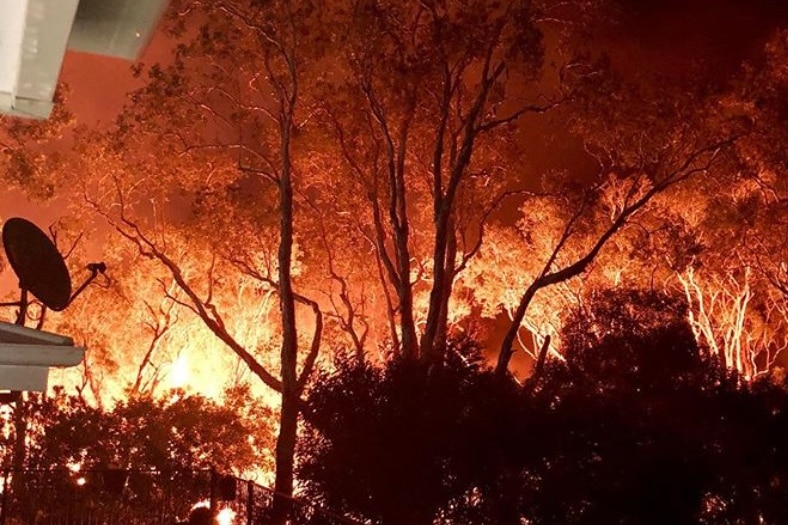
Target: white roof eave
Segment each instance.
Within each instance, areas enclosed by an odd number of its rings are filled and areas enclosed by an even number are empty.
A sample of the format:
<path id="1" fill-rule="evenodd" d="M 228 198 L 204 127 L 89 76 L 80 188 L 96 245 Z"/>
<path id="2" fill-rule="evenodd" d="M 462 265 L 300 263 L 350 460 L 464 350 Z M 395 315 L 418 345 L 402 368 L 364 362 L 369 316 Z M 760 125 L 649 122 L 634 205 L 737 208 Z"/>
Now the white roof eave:
<path id="1" fill-rule="evenodd" d="M 46 391 L 50 367 L 70 367 L 79 365 L 84 360 L 85 348 L 75 346 L 72 338 L 58 334 L 36 330 L 0 321 L 0 390 L 13 390 Z"/>
<path id="2" fill-rule="evenodd" d="M 0 25 L 0 112 L 36 118 L 47 118 L 51 112 L 53 99 L 63 59 L 79 0 L 5 0 Z"/>
<path id="3" fill-rule="evenodd" d="M 150 39 L 169 0 L 0 0 L 0 114 L 37 118 L 48 118 L 53 106 L 52 102 L 66 48 L 129 60 L 136 60 Z"/>

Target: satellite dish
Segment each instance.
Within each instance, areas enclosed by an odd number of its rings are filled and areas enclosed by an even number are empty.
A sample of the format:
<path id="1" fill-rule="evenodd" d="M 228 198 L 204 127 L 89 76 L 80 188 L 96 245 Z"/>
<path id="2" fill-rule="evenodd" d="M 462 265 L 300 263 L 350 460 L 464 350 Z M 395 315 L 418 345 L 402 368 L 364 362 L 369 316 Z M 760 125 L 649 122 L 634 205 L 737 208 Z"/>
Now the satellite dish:
<path id="1" fill-rule="evenodd" d="M 6 221 L 2 230 L 2 238 L 6 254 L 12 268 L 19 279 L 20 287 L 30 292 L 51 310 L 60 311 L 66 308 L 70 301 L 72 288 L 70 275 L 63 258 L 50 238 L 32 222 L 21 218 L 11 218 Z"/>

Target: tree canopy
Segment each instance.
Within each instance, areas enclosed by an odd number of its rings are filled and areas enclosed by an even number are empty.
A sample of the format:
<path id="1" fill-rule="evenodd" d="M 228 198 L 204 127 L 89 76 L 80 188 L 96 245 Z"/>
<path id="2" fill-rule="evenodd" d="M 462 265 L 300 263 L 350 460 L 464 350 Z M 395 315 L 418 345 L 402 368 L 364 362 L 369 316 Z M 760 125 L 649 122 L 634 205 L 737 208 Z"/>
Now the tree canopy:
<path id="1" fill-rule="evenodd" d="M 115 121 L 103 128 L 73 124 L 67 105 L 59 104 L 51 121 L 31 124 L 5 118 L 0 131 L 0 169 L 7 185 L 62 208 L 60 246 L 76 269 L 99 243 L 110 264 L 110 281 L 93 293 L 92 303 L 36 319 L 43 326 L 72 333 L 91 350 L 76 382 L 80 397 L 101 406 L 128 395 L 137 402 L 153 403 L 177 365 L 190 357 L 213 394 L 245 383 L 278 412 L 278 438 L 274 450 L 279 494 L 291 495 L 300 411 L 311 402 L 311 382 L 331 379 L 333 356 L 349 350 L 356 357 L 339 368 L 376 396 L 395 396 L 391 373 L 448 403 L 443 385 L 423 370 L 442 370 L 448 381 L 497 384 L 486 372 L 466 377 L 451 341 L 481 327 L 480 343 L 500 378 L 509 378 L 514 354 L 536 361 L 542 348 L 551 361 L 532 382 L 533 393 L 561 389 L 554 379 L 564 374 L 585 404 L 603 402 L 590 394 L 610 387 L 613 398 L 640 388 L 661 397 L 680 374 L 691 384 L 728 385 L 727 368 L 760 386 L 788 347 L 787 316 L 785 129 L 786 33 L 777 20 L 746 48 L 727 56 L 726 75 L 718 75 L 709 54 L 686 61 L 675 48 L 654 50 L 676 59 L 671 68 L 652 57 L 628 25 L 643 14 L 631 3 L 608 0 L 448 1 L 174 0 L 162 21 L 173 52 L 163 64 L 135 64 L 132 73 L 140 83 Z M 417 522 L 467 506 L 477 496 L 460 480 L 406 517 Z M 432 483 L 456 460 L 426 442 L 421 450 L 412 442 L 413 468 L 424 458 L 424 484 Z M 490 504 L 510 518 L 520 510 L 493 496 L 523 482 L 514 471 L 484 481 Z M 612 333 L 647 320 L 657 303 L 665 308 L 644 331 L 607 338 L 588 319 L 621 320 Z M 550 410 L 501 388 L 491 406 L 512 404 L 519 410 Z M 395 520 L 394 500 L 382 488 L 374 519 Z M 570 523 L 587 506 L 581 495 L 563 511 Z M 389 351 L 415 362 L 378 370 Z M 478 401 L 456 400 L 453 423 L 466 425 L 462 410 Z M 336 500 L 340 507 L 366 515 L 360 491 L 355 502 Z M 638 291 L 622 296 L 605 291 L 621 287 Z"/>
<path id="2" fill-rule="evenodd" d="M 680 298 L 651 293 L 619 292 L 598 295 L 587 310 L 575 310 L 562 337 L 565 362 L 551 361 L 540 376 L 520 387 L 476 365 L 468 343 L 451 347 L 452 356 L 440 368 L 396 359 L 381 370 L 362 363 L 342 363 L 315 386 L 308 405 L 300 471 L 309 495 L 358 519 L 381 523 L 529 523 L 620 524 L 781 523 L 785 518 L 784 493 L 786 459 L 778 432 L 785 428 L 788 393 L 783 379 L 773 378 L 744 383 L 697 344 L 686 318 L 687 304 Z"/>

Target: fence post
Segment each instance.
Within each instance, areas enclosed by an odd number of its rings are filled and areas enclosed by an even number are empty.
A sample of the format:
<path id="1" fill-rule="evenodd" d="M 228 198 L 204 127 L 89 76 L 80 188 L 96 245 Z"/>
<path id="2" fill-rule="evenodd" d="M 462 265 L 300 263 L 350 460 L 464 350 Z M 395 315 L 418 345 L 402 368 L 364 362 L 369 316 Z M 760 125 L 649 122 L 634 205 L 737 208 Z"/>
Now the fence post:
<path id="1" fill-rule="evenodd" d="M 211 467 L 210 472 L 210 493 L 209 506 L 211 513 L 212 518 L 215 518 L 217 511 L 217 504 L 216 489 L 217 479 L 215 467 Z"/>
<path id="2" fill-rule="evenodd" d="M 247 525 L 253 525 L 254 507 L 254 484 L 251 480 L 247 480 L 247 518 Z"/>
<path id="3" fill-rule="evenodd" d="M 5 525 L 6 519 L 7 491 L 8 493 L 8 482 L 9 470 L 5 468 L 4 472 L 3 485 L 3 492 L 1 505 L 0 512 L 0 525 Z"/>

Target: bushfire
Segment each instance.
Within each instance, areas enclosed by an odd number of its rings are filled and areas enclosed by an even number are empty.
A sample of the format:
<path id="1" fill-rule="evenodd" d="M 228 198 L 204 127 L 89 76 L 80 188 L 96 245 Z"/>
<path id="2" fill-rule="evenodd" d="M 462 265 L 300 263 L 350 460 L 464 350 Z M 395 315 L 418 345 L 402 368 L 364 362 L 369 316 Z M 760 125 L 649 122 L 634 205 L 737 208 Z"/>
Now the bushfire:
<path id="1" fill-rule="evenodd" d="M 127 79 L 130 91 L 110 120 L 95 124 L 76 93 L 61 87 L 50 120 L 0 119 L 0 177 L 8 189 L 0 219 L 18 213 L 18 203 L 45 229 L 73 273 L 100 258 L 108 275 L 61 312 L 49 311 L 35 296 L 21 322 L 71 336 L 88 350 L 81 367 L 53 374 L 47 396 L 23 395 L 14 411 L 3 412 L 3 443 L 11 470 L 65 468 L 70 488 L 91 488 L 91 467 L 176 473 L 204 469 L 249 477 L 272 486 L 271 523 L 285 524 L 299 490 L 368 523 L 646 523 L 642 515 L 611 519 L 601 500 L 572 484 L 577 500 L 565 505 L 538 492 L 572 482 L 572 472 L 610 481 L 611 500 L 662 509 L 632 487 L 647 487 L 680 516 L 717 512 L 709 524 L 746 502 L 749 522 L 768 522 L 772 488 L 788 483 L 781 473 L 749 483 L 745 474 L 702 470 L 741 443 L 716 425 L 747 407 L 768 420 L 748 437 L 769 457 L 756 464 L 783 464 L 782 450 L 760 435 L 783 432 L 780 398 L 788 352 L 788 129 L 786 125 L 788 25 L 781 9 L 729 0 L 710 17 L 706 2 L 459 0 L 408 2 L 173 0 L 155 40 L 158 53 L 134 65 Z M 505 475 L 504 463 L 534 459 L 511 451 L 506 437 L 473 426 L 481 414 L 499 419 L 566 431 L 523 446 L 542 455 Z M 695 435 L 661 412 L 667 407 L 714 437 L 696 449 Z M 464 433 L 486 442 L 475 461 L 452 436 Z M 386 468 L 386 483 L 370 474 L 342 446 Z M 586 412 L 639 439 L 617 443 Z M 613 464 L 632 477 L 616 484 L 606 477 Z M 235 520 L 229 506 L 216 516 L 222 525 Z M 670 492 L 666 478 L 694 485 Z M 605 446 L 630 454 L 620 465 Z M 431 382 L 440 379 L 456 387 L 450 395 Z M 450 451 L 429 448 L 435 440 L 454 444 Z M 418 501 L 403 515 L 402 494 Z M 714 404 L 726 395 L 731 408 Z"/>

